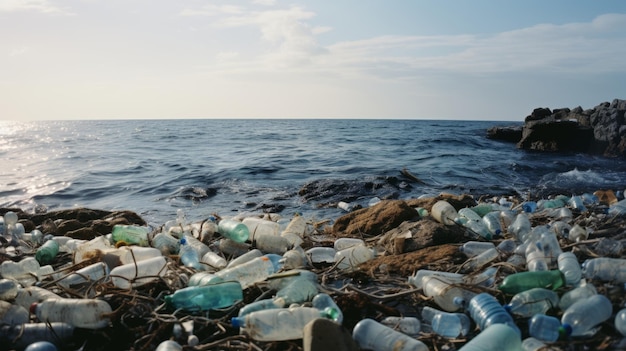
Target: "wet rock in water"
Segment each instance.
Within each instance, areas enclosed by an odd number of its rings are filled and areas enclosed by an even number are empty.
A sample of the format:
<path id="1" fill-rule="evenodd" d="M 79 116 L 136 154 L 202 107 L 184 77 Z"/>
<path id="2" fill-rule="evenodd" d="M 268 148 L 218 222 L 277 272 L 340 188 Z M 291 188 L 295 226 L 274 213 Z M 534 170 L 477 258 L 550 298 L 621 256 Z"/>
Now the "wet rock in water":
<path id="1" fill-rule="evenodd" d="M 63 235 L 74 239 L 89 240 L 90 240 L 101 234 L 89 227 L 83 227 L 81 228 L 67 232 Z"/>
<path id="2" fill-rule="evenodd" d="M 64 236 L 69 232 L 75 231 L 82 228 L 86 226 L 87 224 L 81 222 L 75 219 L 70 219 L 72 220 L 65 220 L 58 224 L 55 234 L 60 236 Z"/>
<path id="3" fill-rule="evenodd" d="M 342 351 L 358 351 L 359 347 L 353 339 L 351 333 L 344 327 L 330 320 L 322 318 L 318 318 L 308 323 L 303 330 L 303 351 L 327 351 L 331 350 Z"/>
<path id="4" fill-rule="evenodd" d="M 358 210 L 349 213 L 337 219 L 332 228 L 333 234 L 338 237 L 370 237 L 382 234 L 400 225 L 405 221 L 418 218 L 418 214 L 416 210 L 408 205 L 404 200 L 385 200 L 371 207 Z"/>
<path id="5" fill-rule="evenodd" d="M 426 247 L 451 243 L 458 243 L 464 240 L 465 235 L 465 230 L 459 226 L 447 226 L 428 218 L 413 222 L 404 222 L 399 226 L 385 233 L 378 241 L 378 245 L 385 248 L 388 253 L 396 255 L 421 249 Z"/>

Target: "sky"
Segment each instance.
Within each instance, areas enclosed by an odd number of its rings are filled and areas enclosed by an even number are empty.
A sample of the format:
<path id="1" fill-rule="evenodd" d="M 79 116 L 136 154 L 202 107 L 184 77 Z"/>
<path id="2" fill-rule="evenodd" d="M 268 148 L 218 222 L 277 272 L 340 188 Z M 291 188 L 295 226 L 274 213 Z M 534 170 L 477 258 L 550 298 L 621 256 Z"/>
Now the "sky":
<path id="1" fill-rule="evenodd" d="M 227 1 L 179 0 L 0 0 L 0 119 L 33 120 L 200 118 L 340 118 L 439 119 L 521 121 L 536 108 L 591 108 L 603 102 L 626 98 L 626 0 L 386 0 L 233 0 Z"/>

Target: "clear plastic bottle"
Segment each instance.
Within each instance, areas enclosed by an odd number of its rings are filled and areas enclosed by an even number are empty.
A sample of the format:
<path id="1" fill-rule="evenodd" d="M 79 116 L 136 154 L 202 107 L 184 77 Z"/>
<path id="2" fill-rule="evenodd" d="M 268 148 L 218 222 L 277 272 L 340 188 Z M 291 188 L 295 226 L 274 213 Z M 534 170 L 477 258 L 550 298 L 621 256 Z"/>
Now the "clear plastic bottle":
<path id="1" fill-rule="evenodd" d="M 458 216 L 458 212 L 451 204 L 444 200 L 438 200 L 432 207 L 431 211 L 431 215 L 439 222 L 445 225 L 454 225 L 456 224 L 455 220 Z"/>
<path id="2" fill-rule="evenodd" d="M 353 338 L 357 343 L 361 349 L 376 351 L 428 351 L 428 347 L 422 342 L 405 334 L 401 333 L 372 319 L 367 318 L 358 322 L 353 329 Z"/>
<path id="3" fill-rule="evenodd" d="M 380 321 L 380 323 L 395 330 L 402 332 L 402 333 L 413 337 L 417 337 L 421 330 L 421 322 L 415 317 L 387 316 Z"/>
<path id="4" fill-rule="evenodd" d="M 570 241 L 575 242 L 581 241 L 587 239 L 589 234 L 586 228 L 583 227 L 578 224 L 574 224 L 571 228 L 568 233 L 567 239 Z"/>
<path id="5" fill-rule="evenodd" d="M 6 260 L 0 264 L 0 276 L 7 279 L 13 279 L 18 281 L 22 278 L 26 276 L 32 277 L 33 275 L 36 277 L 41 265 L 39 263 L 34 257 L 26 257 L 18 262 L 14 262 L 9 260 Z"/>
<path id="6" fill-rule="evenodd" d="M 249 240 L 252 241 L 256 240 L 260 236 L 266 235 L 275 236 L 280 236 L 280 225 L 276 222 L 269 220 L 257 217 L 246 217 L 241 222 L 247 226 L 250 235 Z"/>
<path id="7" fill-rule="evenodd" d="M 285 303 L 283 299 L 270 298 L 272 299 L 263 299 L 254 301 L 245 305 L 240 308 L 238 313 L 238 317 L 241 318 L 250 313 L 257 311 L 269 309 L 276 309 L 285 307 Z"/>
<path id="8" fill-rule="evenodd" d="M 612 303 L 605 295 L 597 294 L 581 300 L 577 301 L 566 309 L 561 317 L 561 322 L 564 327 L 571 326 L 571 335 L 575 337 L 584 336 L 591 336 L 595 334 L 599 328 L 599 325 L 610 318 L 612 314 Z"/>
<path id="9" fill-rule="evenodd" d="M 335 263 L 335 256 L 337 252 L 333 247 L 327 247 L 319 246 L 315 247 L 309 249 L 305 251 L 307 257 L 310 262 L 315 263 Z"/>
<path id="10" fill-rule="evenodd" d="M 523 238 L 532 230 L 532 226 L 529 217 L 524 213 L 518 213 L 515 219 L 508 227 L 507 231 L 514 236 L 517 241 L 524 242 Z"/>
<path id="11" fill-rule="evenodd" d="M 189 279 L 187 286 L 197 286 L 213 284 L 225 281 L 222 278 L 218 277 L 212 272 L 201 271 L 193 274 Z"/>
<path id="12" fill-rule="evenodd" d="M 225 218 L 219 221 L 218 224 L 218 231 L 220 235 L 236 242 L 243 243 L 249 239 L 250 235 L 249 229 L 246 225 L 239 221 L 232 219 Z"/>
<path id="13" fill-rule="evenodd" d="M 186 239 L 182 238 L 180 241 L 180 246 L 179 255 L 181 263 L 185 266 L 191 268 L 198 270 L 203 270 L 203 268 L 199 261 L 199 255 L 195 248 L 188 244 Z"/>
<path id="14" fill-rule="evenodd" d="M 581 265 L 578 260 L 578 259 L 574 253 L 570 251 L 560 253 L 557 259 L 558 269 L 562 272 L 565 277 L 566 285 L 571 286 L 577 285 L 580 281 L 582 274 Z"/>
<path id="15" fill-rule="evenodd" d="M 335 258 L 334 259 L 336 263 L 336 268 L 341 271 L 348 272 L 358 270 L 358 266 L 362 263 L 374 258 L 373 250 L 363 245 L 357 245 L 336 252 Z"/>
<path id="16" fill-rule="evenodd" d="M 59 252 L 59 245 L 56 241 L 52 240 L 48 240 L 36 250 L 35 257 L 40 264 L 44 265 L 48 264 L 52 262 Z"/>
<path id="17" fill-rule="evenodd" d="M 488 241 L 467 241 L 463 245 L 459 247 L 459 251 L 466 255 L 469 258 L 476 256 L 490 249 L 495 248 L 495 243 Z"/>
<path id="18" fill-rule="evenodd" d="M 528 271 L 548 271 L 548 265 L 545 258 L 544 252 L 541 250 L 534 250 L 526 253 L 526 264 Z"/>
<path id="19" fill-rule="evenodd" d="M 110 269 L 126 264 L 129 264 L 137 262 L 156 257 L 162 257 L 162 252 L 155 248 L 132 245 L 133 246 L 125 246 L 115 249 L 105 251 L 101 261 L 105 262 Z"/>
<path id="20" fill-rule="evenodd" d="M 188 311 L 204 311 L 228 307 L 232 306 L 239 301 L 243 300 L 243 291 L 241 285 L 237 282 L 230 281 L 199 286 L 191 286 L 177 290 L 172 294 L 164 297 L 166 305 L 174 309 L 182 309 Z"/>
<path id="21" fill-rule="evenodd" d="M 530 272 L 530 271 L 514 273 L 506 276 L 498 288 L 503 292 L 507 294 L 516 294 L 523 291 L 539 287 L 555 290 L 561 287 L 565 284 L 565 278 L 562 272 L 558 270 L 550 270 L 546 271 L 538 271 Z"/>
<path id="22" fill-rule="evenodd" d="M 257 232 L 251 239 L 252 245 L 265 253 L 279 254 L 281 255 L 288 251 L 292 246 L 291 242 L 286 238 L 280 235 L 276 234 L 269 234 L 265 232 Z"/>
<path id="23" fill-rule="evenodd" d="M 563 252 L 558 241 L 558 239 L 555 233 L 551 231 L 547 228 L 542 232 L 538 242 L 544 253 L 547 263 L 549 267 L 556 267 L 557 263 L 558 256 Z"/>
<path id="24" fill-rule="evenodd" d="M 0 301 L 0 325 L 6 324 L 13 325 L 20 325 L 29 322 L 29 311 L 22 306 L 5 301 Z"/>
<path id="25" fill-rule="evenodd" d="M 421 315 L 423 320 L 427 322 L 435 333 L 446 338 L 453 338 L 464 337 L 469 333 L 471 324 L 469 317 L 463 313 L 452 313 L 438 310 L 428 306 L 424 306 L 422 310 Z"/>
<path id="26" fill-rule="evenodd" d="M 362 239 L 356 238 L 349 238 L 345 237 L 347 238 L 339 238 L 334 241 L 333 246 L 336 251 L 338 251 L 352 247 L 358 245 L 365 245 L 365 243 Z"/>
<path id="27" fill-rule="evenodd" d="M 122 242 L 130 245 L 131 244 L 142 246 L 149 246 L 148 234 L 150 233 L 150 228 L 144 226 L 130 225 L 114 225 L 112 231 L 112 239 L 115 243 Z"/>
<path id="28" fill-rule="evenodd" d="M 557 307 L 559 302 L 559 297 L 557 293 L 551 290 L 540 288 L 534 288 L 529 290 L 523 291 L 516 294 L 512 297 L 508 304 L 504 305 L 504 307 L 508 312 L 520 317 L 524 317 L 528 318 L 539 313 L 545 313 L 549 310 Z"/>
<path id="29" fill-rule="evenodd" d="M 333 298 L 329 295 L 325 293 L 318 293 L 312 300 L 312 306 L 322 311 L 326 311 L 329 315 L 327 317 L 339 324 L 342 324 L 343 320 L 343 314 L 341 310 Z"/>
<path id="30" fill-rule="evenodd" d="M 230 268 L 241 264 L 249 261 L 256 258 L 263 256 L 263 252 L 262 252 L 258 249 L 251 249 L 251 250 L 233 259 L 228 262 L 227 267 Z"/>
<path id="31" fill-rule="evenodd" d="M 78 328 L 93 329 L 99 329 L 109 326 L 110 321 L 109 317 L 112 312 L 111 306 L 106 301 L 97 299 L 79 299 L 67 298 L 65 299 L 48 299 L 38 303 L 31 304 L 31 313 L 34 313 L 39 321 L 44 322 L 63 322 L 68 323 Z"/>
<path id="32" fill-rule="evenodd" d="M 492 240 L 492 235 L 491 233 L 480 216 L 470 208 L 462 208 L 457 212 L 458 216 L 454 219 L 456 223 L 461 225 L 468 229 L 475 234 L 488 240 Z"/>
<path id="33" fill-rule="evenodd" d="M 160 343 L 155 350 L 156 351 L 182 351 L 183 349 L 182 345 L 181 345 L 177 342 L 173 340 L 165 340 Z"/>
<path id="34" fill-rule="evenodd" d="M 592 279 L 604 281 L 611 281 L 615 283 L 626 283 L 626 259 L 621 258 L 599 257 L 597 258 L 587 259 L 582 264 L 582 268 L 581 268 L 583 276 L 587 279 Z"/>
<path id="35" fill-rule="evenodd" d="M 552 223 L 551 224 L 551 229 L 558 237 L 563 238 L 568 238 L 569 236 L 569 232 L 572 228 L 570 224 L 564 221 L 556 221 Z"/>
<path id="36" fill-rule="evenodd" d="M 33 303 L 37 303 L 49 299 L 60 299 L 62 297 L 46 289 L 36 286 L 28 286 L 30 287 L 18 288 L 17 294 L 15 298 L 14 303 L 20 305 L 26 309 L 30 309 L 30 307 Z"/>
<path id="37" fill-rule="evenodd" d="M 502 233 L 501 215 L 501 211 L 490 211 L 483 216 L 482 219 L 485 225 L 489 231 L 492 235 L 494 237 L 500 236 Z"/>
<path id="38" fill-rule="evenodd" d="M 522 343 L 518 328 L 505 324 L 492 324 L 482 331 L 459 349 L 459 351 L 499 351 L 503 350 L 503 346 L 506 345 L 506 351 L 522 351 Z"/>
<path id="39" fill-rule="evenodd" d="M 210 247 L 199 240 L 192 235 L 185 233 L 181 239 L 182 241 L 183 237 L 186 240 L 187 244 L 194 248 L 198 254 L 199 259 L 200 258 L 207 253 L 211 251 Z"/>
<path id="40" fill-rule="evenodd" d="M 547 345 L 543 342 L 533 337 L 528 337 L 522 341 L 522 347 L 524 351 L 538 351 L 547 350 Z"/>
<path id="41" fill-rule="evenodd" d="M 165 232 L 160 232 L 153 237 L 151 242 L 151 246 L 161 251 L 163 255 L 167 255 L 178 254 L 180 246 L 180 240 Z"/>
<path id="42" fill-rule="evenodd" d="M 316 308 L 312 307 L 294 307 L 290 308 L 268 309 L 251 312 L 242 317 L 235 317 L 231 319 L 231 324 L 235 327 L 242 328 L 245 333 L 253 339 L 259 341 L 278 341 L 302 339 L 304 327 L 310 322 L 318 318 L 326 318 L 327 313 Z"/>
<path id="43" fill-rule="evenodd" d="M 270 275 L 278 271 L 281 267 L 280 260 L 282 256 L 271 254 L 266 254 L 266 255 L 256 258 L 236 266 L 223 269 L 214 274 L 226 281 L 238 281 L 244 289 L 264 280 Z"/>
<path id="44" fill-rule="evenodd" d="M 0 343 L 3 349 L 19 350 L 23 350 L 33 343 L 39 341 L 48 341 L 60 348 L 69 345 L 75 338 L 75 327 L 67 323 L 59 322 L 54 322 L 50 323 L 29 323 L 14 326 L 6 325 L 0 326 Z"/>
<path id="45" fill-rule="evenodd" d="M 79 245 L 76 249 L 73 254 L 73 260 L 74 264 L 76 264 L 93 257 L 96 257 L 102 255 L 102 253 L 115 248 L 109 241 L 106 236 L 98 236 L 93 239 Z"/>
<path id="46" fill-rule="evenodd" d="M 84 267 L 69 275 L 57 281 L 57 284 L 65 288 L 69 288 L 72 286 L 83 283 L 92 282 L 105 278 L 108 274 L 109 270 L 107 265 L 102 262 L 98 262 L 85 267 Z"/>
<path id="47" fill-rule="evenodd" d="M 125 264 L 114 268 L 110 271 L 111 282 L 118 288 L 125 289 L 135 288 L 152 282 L 159 277 L 163 277 L 167 271 L 167 260 L 162 256 L 156 257 L 134 263 Z"/>
<path id="48" fill-rule="evenodd" d="M 614 319 L 614 325 L 616 329 L 622 336 L 626 336 L 626 308 L 621 308 L 623 309 L 619 310 Z"/>
<path id="49" fill-rule="evenodd" d="M 471 299 L 468 306 L 468 311 L 471 317 L 482 331 L 495 324 L 505 324 L 514 329 L 518 334 L 518 336 L 522 334 L 512 317 L 503 307 L 495 297 L 488 293 L 480 293 Z"/>
<path id="50" fill-rule="evenodd" d="M 302 268 L 306 266 L 307 262 L 304 250 L 299 246 L 289 250 L 282 255 L 281 263 L 283 264 L 284 269 L 297 269 Z"/>
<path id="51" fill-rule="evenodd" d="M 529 323 L 529 335 L 543 341 L 554 342 L 562 337 L 566 337 L 570 331 L 567 327 L 562 326 L 560 321 L 558 318 L 539 313 L 532 316 L 528 323 Z"/>
<path id="52" fill-rule="evenodd" d="M 312 281 L 307 276 L 299 276 L 284 287 L 277 291 L 275 298 L 279 298 L 283 300 L 285 305 L 298 304 L 302 304 L 306 302 L 310 302 L 318 293 L 319 291 L 317 283 Z"/>
<path id="53" fill-rule="evenodd" d="M 422 279 L 423 288 L 423 292 L 425 296 L 433 298 L 434 302 L 442 309 L 449 312 L 453 312 L 464 308 L 468 300 L 474 296 L 474 293 L 456 286 L 440 277 L 434 276 L 427 276 Z"/>
<path id="54" fill-rule="evenodd" d="M 18 284 L 15 280 L 9 279 L 0 279 L 0 300 L 4 301 L 8 301 L 12 300 L 17 296 L 18 290 Z"/>
<path id="55" fill-rule="evenodd" d="M 573 209 L 578 211 L 581 212 L 586 212 L 587 210 L 586 206 L 584 204 L 583 200 L 581 196 L 576 195 L 571 197 L 570 198 L 567 204 Z"/>
<path id="56" fill-rule="evenodd" d="M 593 284 L 587 282 L 575 288 L 564 293 L 561 297 L 559 303 L 559 307 L 563 312 L 570 306 L 579 300 L 586 299 L 586 298 L 597 294 L 597 290 Z"/>
<path id="57" fill-rule="evenodd" d="M 225 258 L 224 258 L 218 254 L 212 251 L 210 251 L 206 253 L 200 258 L 200 263 L 206 264 L 219 270 L 225 268 L 228 264 L 228 263 Z"/>
<path id="58" fill-rule="evenodd" d="M 462 283 L 466 275 L 458 273 L 441 271 L 422 269 L 417 271 L 413 275 L 408 277 L 408 284 L 412 285 L 419 289 L 423 289 L 424 283 L 424 278 L 427 277 L 434 276 L 439 277 L 450 283 Z"/>
<path id="59" fill-rule="evenodd" d="M 294 234 L 302 238 L 303 238 L 306 232 L 306 228 L 307 224 L 303 216 L 299 214 L 295 214 L 292 218 L 287 226 L 281 233 L 282 236 L 288 233 Z"/>

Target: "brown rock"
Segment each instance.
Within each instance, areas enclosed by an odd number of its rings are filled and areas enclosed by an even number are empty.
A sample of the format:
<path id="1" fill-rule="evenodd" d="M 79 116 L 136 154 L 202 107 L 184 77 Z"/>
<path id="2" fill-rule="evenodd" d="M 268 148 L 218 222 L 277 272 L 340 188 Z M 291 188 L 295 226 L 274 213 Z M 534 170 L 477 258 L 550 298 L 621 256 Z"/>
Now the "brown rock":
<path id="1" fill-rule="evenodd" d="M 385 200 L 372 207 L 357 210 L 347 214 L 337 219 L 332 227 L 333 235 L 340 237 L 352 237 L 377 236 L 400 225 L 402 222 L 417 218 L 417 212 L 404 201 L 400 200 Z"/>
<path id="2" fill-rule="evenodd" d="M 453 271 L 457 265 L 462 263 L 468 258 L 458 250 L 460 245 L 452 244 L 445 244 L 436 246 L 428 247 L 419 250 L 398 255 L 388 255 L 377 257 L 360 265 L 360 269 L 371 274 L 379 273 L 381 265 L 384 265 L 386 272 L 397 274 L 407 278 L 418 270 L 423 269 L 446 271 Z"/>
<path id="3" fill-rule="evenodd" d="M 86 226 L 85 224 L 75 219 L 69 219 L 71 220 L 67 220 L 63 221 L 57 226 L 56 235 L 60 236 L 64 236 L 69 232 L 77 230 L 82 228 Z"/>
<path id="4" fill-rule="evenodd" d="M 86 240 L 90 240 L 96 237 L 96 236 L 100 236 L 100 233 L 99 233 L 95 231 L 90 227 L 84 227 L 71 231 L 66 232 L 65 236 L 72 237 L 70 238 L 77 239 Z"/>
<path id="5" fill-rule="evenodd" d="M 328 319 L 320 318 L 310 322 L 304 327 L 303 334 L 303 351 L 358 351 L 359 347 L 353 339 L 350 332 L 344 327 Z"/>
<path id="6" fill-rule="evenodd" d="M 445 193 L 442 193 L 435 197 L 416 199 L 411 199 L 406 201 L 409 206 L 414 207 L 422 207 L 426 209 L 430 212 L 433 206 L 437 201 L 444 200 L 451 204 L 457 211 L 462 208 L 476 206 L 477 204 L 476 200 L 472 196 L 467 194 L 457 195 Z"/>
<path id="7" fill-rule="evenodd" d="M 458 243 L 464 241 L 464 229 L 459 226 L 447 226 L 428 218 L 413 222 L 404 222 L 399 226 L 385 233 L 378 241 L 378 245 L 384 247 L 388 253 L 395 255 L 418 250 L 426 247 L 452 243 Z"/>

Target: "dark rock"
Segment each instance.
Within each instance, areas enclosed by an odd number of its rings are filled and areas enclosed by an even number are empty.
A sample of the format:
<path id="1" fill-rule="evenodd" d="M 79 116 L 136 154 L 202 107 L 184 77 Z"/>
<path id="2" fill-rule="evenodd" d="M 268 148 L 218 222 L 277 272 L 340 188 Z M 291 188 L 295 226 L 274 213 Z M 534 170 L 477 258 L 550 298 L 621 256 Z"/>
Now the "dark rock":
<path id="1" fill-rule="evenodd" d="M 427 247 L 445 244 L 463 242 L 465 235 L 465 230 L 459 226 L 446 226 L 430 218 L 426 218 L 421 220 L 412 222 L 405 222 L 382 235 L 378 241 L 378 245 L 385 248 L 390 254 L 396 255 L 421 249 Z"/>
<path id="2" fill-rule="evenodd" d="M 26 233 L 28 233 L 35 229 L 36 227 L 36 226 L 31 220 L 27 219 L 22 219 L 24 220 L 19 220 L 18 223 L 21 223 L 23 226 Z"/>
<path id="3" fill-rule="evenodd" d="M 344 327 L 328 319 L 322 318 L 318 318 L 308 323 L 303 330 L 303 351 L 328 351 L 332 350 L 341 351 L 358 351 L 359 349 L 350 332 Z"/>
<path id="4" fill-rule="evenodd" d="M 89 240 L 93 239 L 98 236 L 100 236 L 100 234 L 89 227 L 84 227 L 77 229 L 66 233 L 65 236 L 70 237 L 74 239 Z"/>
<path id="5" fill-rule="evenodd" d="M 71 219 L 69 220 L 65 220 L 63 221 L 57 226 L 56 235 L 61 236 L 65 236 L 68 232 L 77 230 L 78 229 L 85 227 L 86 225 L 75 219 Z"/>
<path id="6" fill-rule="evenodd" d="M 113 225 L 108 221 L 102 220 L 95 220 L 92 222 L 91 229 L 94 231 L 102 235 L 104 235 L 108 234 L 112 232 Z"/>
<path id="7" fill-rule="evenodd" d="M 558 152 L 578 152 L 603 155 L 609 157 L 626 157 L 626 100 L 615 99 L 610 103 L 605 101 L 592 109 L 584 110 L 579 106 L 573 109 L 565 108 L 551 110 L 547 108 L 536 108 L 531 115 L 526 117 L 521 137 L 517 143 L 517 147 L 525 150 Z M 496 131 L 488 131 L 488 135 L 496 135 Z"/>
<path id="8" fill-rule="evenodd" d="M 522 126 L 509 126 L 501 127 L 497 126 L 491 128 L 487 130 L 487 138 L 497 140 L 516 143 L 521 139 L 522 135 Z"/>

